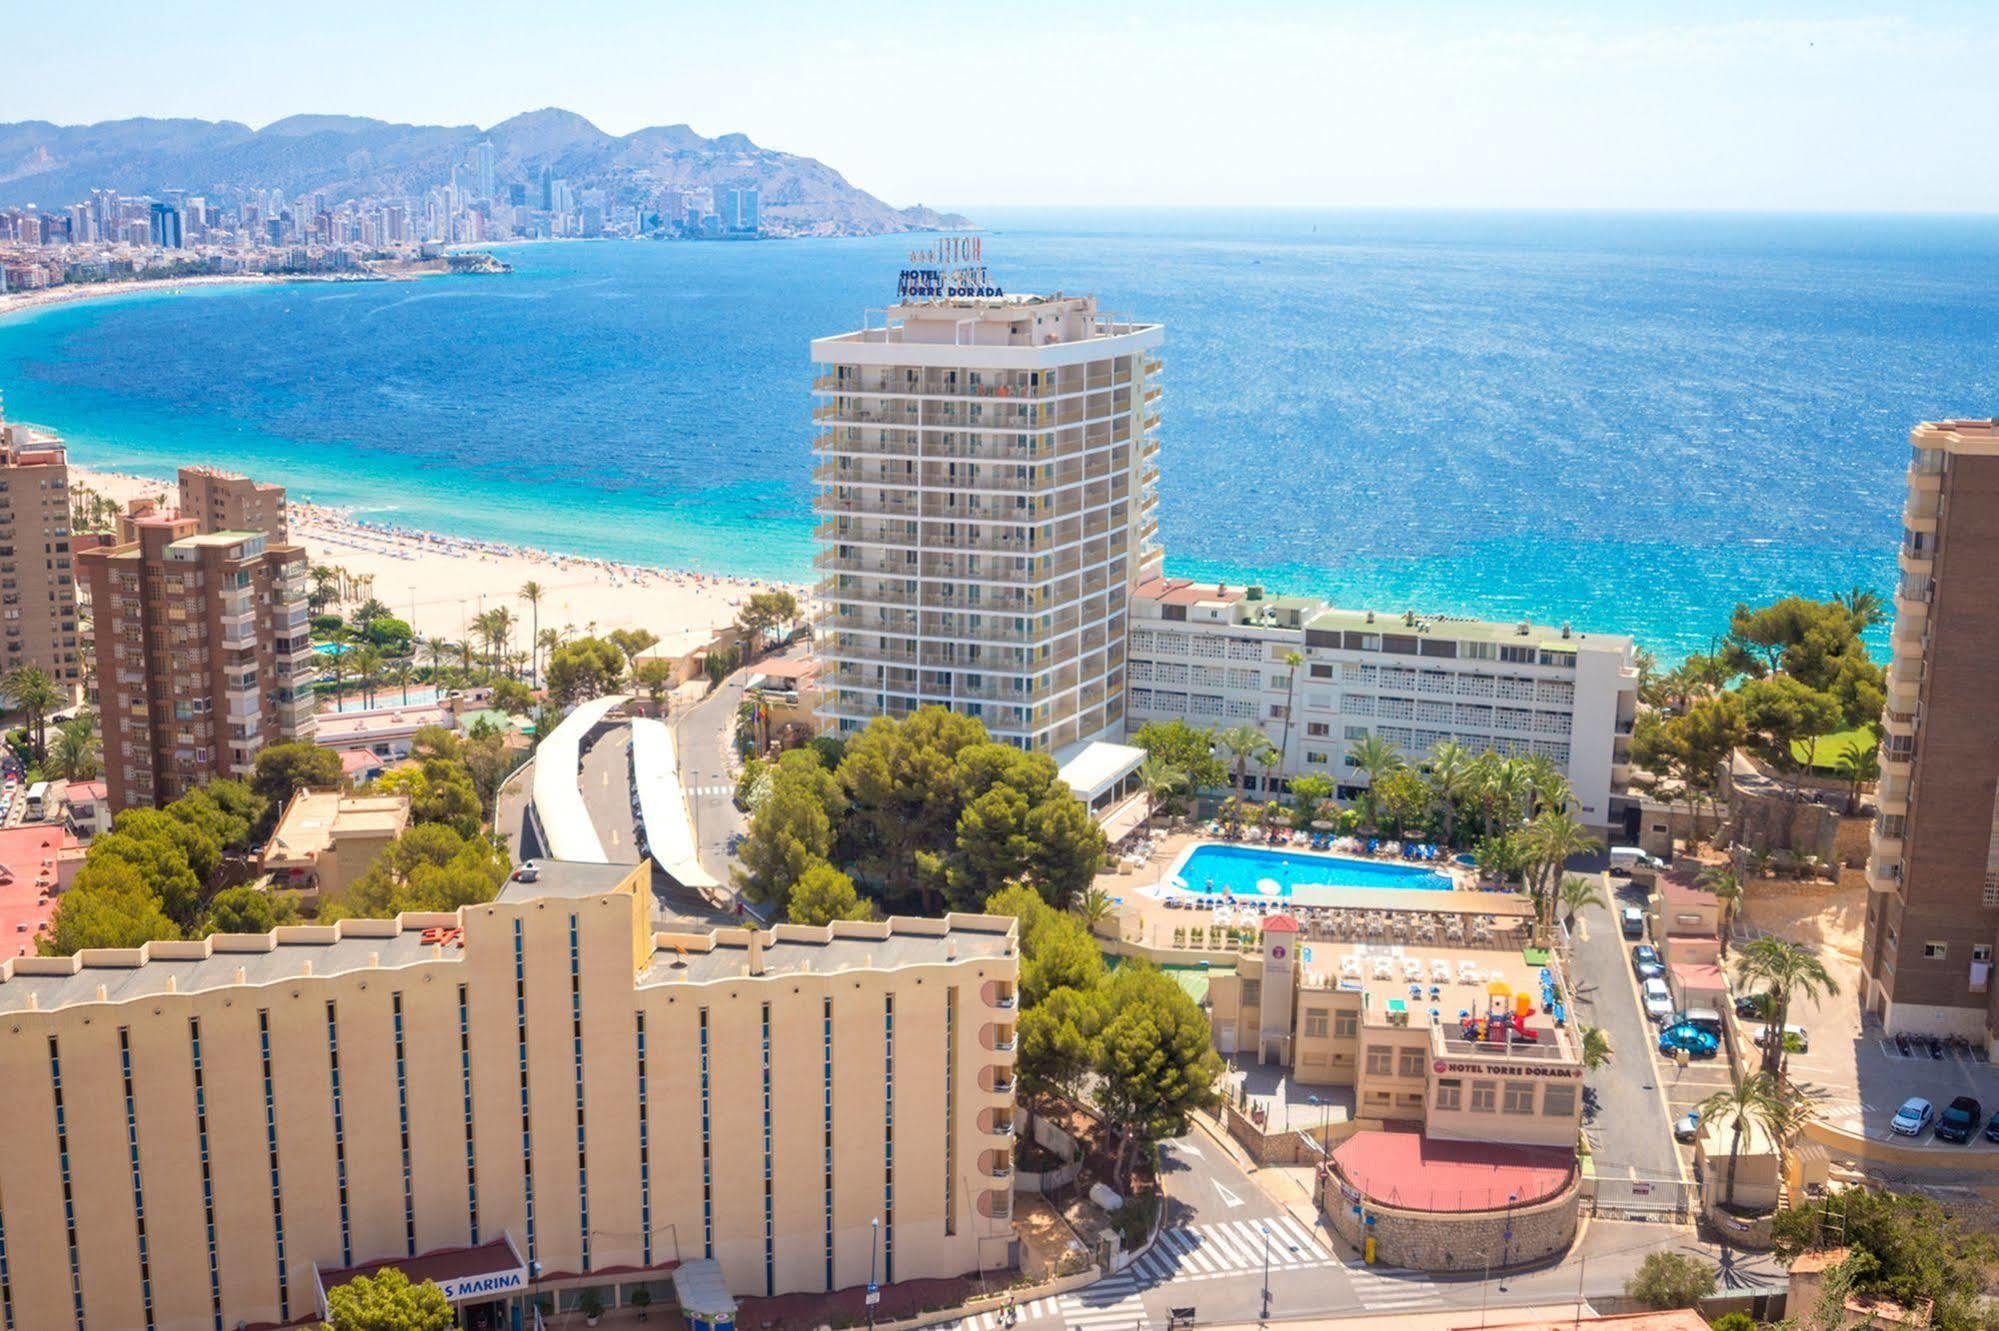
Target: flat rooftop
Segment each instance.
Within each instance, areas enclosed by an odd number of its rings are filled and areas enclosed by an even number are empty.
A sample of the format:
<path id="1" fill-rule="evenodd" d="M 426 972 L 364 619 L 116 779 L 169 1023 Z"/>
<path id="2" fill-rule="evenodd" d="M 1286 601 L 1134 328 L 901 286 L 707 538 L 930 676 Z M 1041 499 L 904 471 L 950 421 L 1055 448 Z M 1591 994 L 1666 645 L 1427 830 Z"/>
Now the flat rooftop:
<path id="1" fill-rule="evenodd" d="M 495 900 L 508 904 L 547 898 L 576 899 L 610 893 L 641 870 L 639 865 L 549 860 L 524 861 L 503 885 Z"/>
<path id="2" fill-rule="evenodd" d="M 265 865 L 310 862 L 326 850 L 339 835 L 369 835 L 392 836 L 403 830 L 409 822 L 409 799 L 400 795 L 344 795 L 337 791 L 302 791 L 285 810 L 264 852 Z"/>
<path id="3" fill-rule="evenodd" d="M 1457 1038 L 1460 1013 L 1488 1016 L 1496 1006 L 1511 1012 L 1516 994 L 1526 993 L 1534 1003 L 1527 1026 L 1538 1034 L 1543 1045 L 1552 1041 L 1566 1049 L 1550 1014 L 1541 1011 L 1541 964 L 1527 962 L 1525 950 L 1455 946 L 1424 942 L 1398 943 L 1301 940 L 1299 947 L 1301 995 L 1328 990 L 1363 993 L 1368 1022 L 1378 1023 L 1400 1003 L 1409 1014 L 1411 1027 L 1428 1026 L 1430 1009 L 1435 1008 L 1448 1038 Z"/>
<path id="4" fill-rule="evenodd" d="M 1015 949 L 1012 917 L 951 915 L 942 920 L 895 918 L 879 922 L 839 922 L 823 930 L 784 925 L 760 936 L 762 976 L 825 973 L 859 968 L 878 969 L 1010 956 Z M 700 983 L 742 978 L 750 964 L 750 930 L 726 929 L 703 935 L 661 934 L 652 964 L 639 976 L 638 984 Z"/>

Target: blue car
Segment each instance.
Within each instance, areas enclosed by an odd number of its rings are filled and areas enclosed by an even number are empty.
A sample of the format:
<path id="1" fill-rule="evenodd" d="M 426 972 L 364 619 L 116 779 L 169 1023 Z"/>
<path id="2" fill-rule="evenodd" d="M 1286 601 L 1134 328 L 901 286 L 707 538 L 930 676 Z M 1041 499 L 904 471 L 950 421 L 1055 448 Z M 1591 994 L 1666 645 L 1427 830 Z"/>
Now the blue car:
<path id="1" fill-rule="evenodd" d="M 1660 1054 L 1671 1056 L 1684 1049 L 1692 1059 L 1715 1058 L 1719 1048 L 1719 1038 L 1710 1030 L 1692 1023 L 1680 1022 L 1665 1027 L 1660 1034 L 1658 1045 Z"/>
<path id="2" fill-rule="evenodd" d="M 1631 959 L 1634 970 L 1640 980 L 1662 977 L 1664 973 L 1664 968 L 1657 950 L 1649 944 L 1637 944 L 1631 950 Z"/>

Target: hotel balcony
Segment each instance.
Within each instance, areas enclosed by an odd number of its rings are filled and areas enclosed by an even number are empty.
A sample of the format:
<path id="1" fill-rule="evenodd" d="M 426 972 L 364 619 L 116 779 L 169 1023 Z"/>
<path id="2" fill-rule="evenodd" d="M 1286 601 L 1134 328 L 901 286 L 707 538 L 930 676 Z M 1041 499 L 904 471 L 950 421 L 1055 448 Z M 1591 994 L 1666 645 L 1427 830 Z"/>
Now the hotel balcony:
<path id="1" fill-rule="evenodd" d="M 1898 709 L 1891 706 L 1883 711 L 1883 727 L 1887 734 L 1913 737 L 1918 723 L 1919 713 L 1918 708 Z"/>
<path id="2" fill-rule="evenodd" d="M 1870 891 L 1883 892 L 1898 892 L 1901 886 L 1902 864 L 1899 852 L 1902 840 L 1898 838 L 1889 841 L 1885 839 L 1869 858 L 1866 871 L 1867 885 Z M 1893 854 L 1888 853 L 1887 848 L 1890 844 L 1896 848 Z"/>
<path id="3" fill-rule="evenodd" d="M 1933 575 L 1933 549 L 1926 544 L 1921 545 L 1913 544 L 1906 539 L 1899 549 L 1898 558 L 1898 566 L 1904 574 Z"/>
<path id="4" fill-rule="evenodd" d="M 1910 792 L 1910 773 L 1908 768 L 1883 764 L 1882 776 L 1876 787 L 1876 806 L 1881 813 L 1889 815 L 1906 814 Z"/>
<path id="5" fill-rule="evenodd" d="M 979 1194 L 977 1205 L 978 1212 L 983 1218 L 1002 1219 L 1011 1219 L 1011 1204 L 1012 1194 L 1010 1189 L 993 1189 Z"/>
<path id="6" fill-rule="evenodd" d="M 1010 1139 L 1015 1135 L 1016 1125 L 1014 1112 L 1011 1107 L 989 1107 L 979 1111 L 979 1130 L 984 1135 L 1004 1139 Z"/>
<path id="7" fill-rule="evenodd" d="M 1018 1000 L 1017 990 L 1011 983 L 1000 981 L 990 981 L 984 987 L 984 999 L 989 1006 L 1008 1011 L 1014 1010 Z"/>
<path id="8" fill-rule="evenodd" d="M 993 1052 L 1008 1056 L 1008 1062 L 1016 1050 L 1016 1038 L 1014 1025 L 1010 1022 L 987 1023 L 981 1030 L 980 1041 L 982 1047 Z"/>
<path id="9" fill-rule="evenodd" d="M 1011 1148 L 981 1152 L 981 1172 L 994 1179 L 1009 1179 L 1012 1175 Z"/>

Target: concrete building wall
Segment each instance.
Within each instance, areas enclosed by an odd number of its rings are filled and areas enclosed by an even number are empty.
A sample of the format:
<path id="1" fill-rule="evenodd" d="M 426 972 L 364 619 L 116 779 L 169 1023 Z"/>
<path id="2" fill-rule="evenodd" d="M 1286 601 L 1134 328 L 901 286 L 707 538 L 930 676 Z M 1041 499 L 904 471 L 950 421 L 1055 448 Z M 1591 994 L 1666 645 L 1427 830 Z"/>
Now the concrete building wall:
<path id="1" fill-rule="evenodd" d="M 274 545 L 289 543 L 285 487 L 273 484 L 261 484 L 245 476 L 205 467 L 181 467 L 178 472 L 179 515 L 197 521 L 200 532 L 263 531 Z"/>
<path id="2" fill-rule="evenodd" d="M 983 1068 L 1004 1061 L 981 1037 L 1012 1015 L 991 1003 L 1015 984 L 1013 951 L 955 954 L 947 934 L 899 955 L 896 965 L 635 984 L 632 956 L 652 942 L 636 875 L 613 891 L 469 907 L 459 916 L 404 917 L 403 930 L 462 923 L 464 939 L 391 964 L 36 1009 L 12 1002 L 0 1016 L 0 1205 L 15 1326 L 147 1326 L 174 1329 L 277 1322 L 315 1314 L 312 1263 L 330 1268 L 510 1235 L 546 1281 L 713 1255 L 737 1294 L 826 1290 L 865 1282 L 876 1218 L 897 1280 L 957 1275 L 1003 1257 L 1011 1219 L 980 1214 L 980 1200 L 1011 1183 L 979 1172 L 985 1152 L 1009 1152 L 1013 1094 L 978 1090 Z M 827 1280 L 827 1004 L 831 1007 L 832 1280 Z M 351 950 L 352 930 L 293 933 Z M 63 1222 L 64 1169 L 77 1206 L 74 1230 Z"/>
<path id="3" fill-rule="evenodd" d="M 59 689 L 69 693 L 84 682 L 84 652 L 79 638 L 76 577 L 73 565 L 71 519 L 66 450 L 60 440 L 0 421 L 0 676 L 27 665 L 42 668 Z"/>

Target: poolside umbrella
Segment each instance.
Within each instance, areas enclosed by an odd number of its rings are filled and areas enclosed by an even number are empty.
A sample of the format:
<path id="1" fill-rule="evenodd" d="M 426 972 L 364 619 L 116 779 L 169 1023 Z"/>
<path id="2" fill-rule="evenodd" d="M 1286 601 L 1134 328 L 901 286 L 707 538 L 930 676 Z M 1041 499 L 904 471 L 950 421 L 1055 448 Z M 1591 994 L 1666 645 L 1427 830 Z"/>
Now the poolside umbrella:
<path id="1" fill-rule="evenodd" d="M 1268 878 L 1264 878 L 1257 881 L 1257 890 L 1259 894 L 1270 896 L 1280 895 L 1282 890 L 1280 884 L 1275 880 Z"/>

